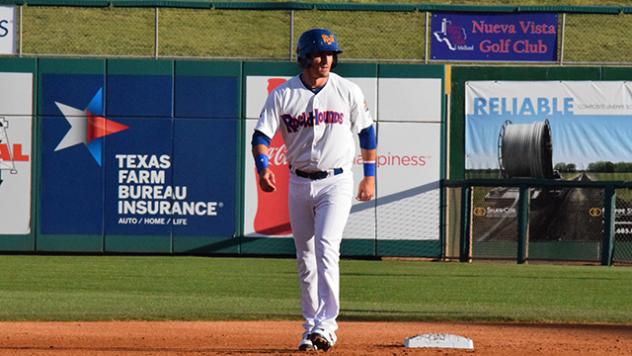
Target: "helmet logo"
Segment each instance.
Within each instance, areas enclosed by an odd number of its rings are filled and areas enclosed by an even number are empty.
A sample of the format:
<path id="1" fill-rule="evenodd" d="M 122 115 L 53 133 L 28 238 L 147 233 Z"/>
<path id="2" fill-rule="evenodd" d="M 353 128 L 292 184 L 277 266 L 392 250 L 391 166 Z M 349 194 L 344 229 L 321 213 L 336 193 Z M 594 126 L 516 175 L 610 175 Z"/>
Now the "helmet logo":
<path id="1" fill-rule="evenodd" d="M 335 40 L 335 39 L 333 34 L 328 36 L 329 35 L 323 34 L 321 36 L 324 42 L 328 44 L 326 45 L 331 45 Z"/>

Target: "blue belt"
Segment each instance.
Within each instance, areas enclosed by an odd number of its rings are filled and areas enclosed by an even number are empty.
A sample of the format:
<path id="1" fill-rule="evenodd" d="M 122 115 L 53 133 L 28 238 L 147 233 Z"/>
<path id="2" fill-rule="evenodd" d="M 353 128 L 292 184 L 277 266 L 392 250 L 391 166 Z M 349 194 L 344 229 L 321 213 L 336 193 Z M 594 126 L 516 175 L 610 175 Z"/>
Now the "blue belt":
<path id="1" fill-rule="evenodd" d="M 326 171 L 309 172 L 305 172 L 298 169 L 294 170 L 295 174 L 300 177 L 309 179 L 314 180 L 318 180 L 326 178 L 330 176 L 338 175 L 344 172 L 342 168 L 334 168 L 334 169 Z"/>

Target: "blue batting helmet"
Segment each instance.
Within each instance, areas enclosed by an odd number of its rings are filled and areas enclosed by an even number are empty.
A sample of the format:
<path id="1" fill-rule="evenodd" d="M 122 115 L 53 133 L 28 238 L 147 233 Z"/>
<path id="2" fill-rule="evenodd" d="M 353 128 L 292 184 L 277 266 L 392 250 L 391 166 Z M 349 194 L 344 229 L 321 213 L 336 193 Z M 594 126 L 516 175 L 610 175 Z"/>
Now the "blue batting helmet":
<path id="1" fill-rule="evenodd" d="M 331 31 L 321 28 L 316 28 L 304 32 L 300 37 L 298 41 L 296 50 L 298 63 L 304 68 L 311 66 L 311 55 L 315 53 L 328 52 L 334 52 L 334 61 L 332 68 L 337 64 L 337 54 L 342 53 L 342 51 L 338 44 L 336 37 Z"/>

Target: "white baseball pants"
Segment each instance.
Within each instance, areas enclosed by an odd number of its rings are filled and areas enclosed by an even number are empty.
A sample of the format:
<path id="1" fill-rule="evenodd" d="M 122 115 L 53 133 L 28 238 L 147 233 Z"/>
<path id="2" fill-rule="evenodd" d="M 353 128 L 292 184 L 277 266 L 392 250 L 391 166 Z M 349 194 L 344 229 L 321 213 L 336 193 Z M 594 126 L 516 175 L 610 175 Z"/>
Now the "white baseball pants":
<path id="1" fill-rule="evenodd" d="M 289 212 L 296 250 L 298 276 L 300 285 L 302 314 L 305 320 L 304 327 L 307 333 L 317 330 L 321 330 L 334 334 L 338 327 L 336 321 L 340 309 L 339 298 L 339 265 L 340 245 L 344 229 L 351 209 L 353 193 L 353 176 L 349 170 L 338 175 L 319 180 L 312 180 L 291 174 L 289 189 Z"/>

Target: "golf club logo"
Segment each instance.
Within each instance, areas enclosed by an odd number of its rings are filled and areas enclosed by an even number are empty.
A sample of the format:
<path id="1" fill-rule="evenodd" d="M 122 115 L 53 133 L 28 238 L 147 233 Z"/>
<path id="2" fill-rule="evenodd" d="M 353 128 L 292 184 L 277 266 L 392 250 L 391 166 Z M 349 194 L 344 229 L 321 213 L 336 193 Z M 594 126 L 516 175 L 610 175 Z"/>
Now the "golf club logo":
<path id="1" fill-rule="evenodd" d="M 70 128 L 54 150 L 56 152 L 80 144 L 84 144 L 98 165 L 102 166 L 102 160 L 103 140 L 106 136 L 126 130 L 128 126 L 116 122 L 108 119 L 102 116 L 103 111 L 103 92 L 100 87 L 86 108 L 82 110 L 69 106 L 59 102 L 54 102 L 71 126 Z"/>
<path id="2" fill-rule="evenodd" d="M 454 51 L 458 50 L 469 49 L 466 45 L 467 34 L 464 28 L 459 26 L 453 25 L 452 22 L 445 18 L 443 18 L 441 23 L 441 27 L 440 31 L 433 32 L 434 36 L 438 42 L 443 42 L 448 47 L 450 51 Z"/>

